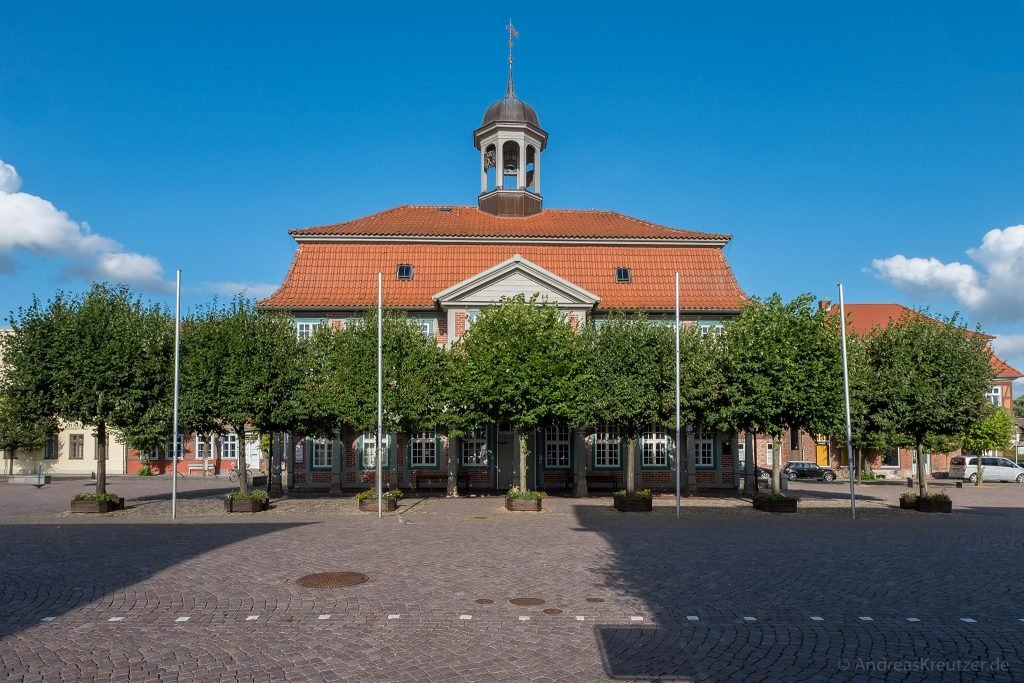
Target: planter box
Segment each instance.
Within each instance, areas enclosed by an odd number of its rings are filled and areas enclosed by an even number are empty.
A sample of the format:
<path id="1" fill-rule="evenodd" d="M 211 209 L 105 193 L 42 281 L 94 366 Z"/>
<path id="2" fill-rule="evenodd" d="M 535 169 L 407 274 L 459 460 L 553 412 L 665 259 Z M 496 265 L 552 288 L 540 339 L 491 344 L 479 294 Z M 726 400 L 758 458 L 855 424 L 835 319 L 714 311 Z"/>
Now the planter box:
<path id="1" fill-rule="evenodd" d="M 378 508 L 378 501 L 375 499 L 370 499 L 366 500 L 359 500 L 359 510 L 365 512 L 377 512 Z M 397 499 L 391 498 L 384 498 L 382 508 L 384 512 L 394 512 L 397 508 Z"/>
<path id="2" fill-rule="evenodd" d="M 918 511 L 928 513 L 952 513 L 952 500 L 918 500 L 917 509 Z"/>
<path id="3" fill-rule="evenodd" d="M 7 483 L 11 484 L 30 485 L 45 485 L 51 483 L 51 475 L 45 475 L 41 478 L 34 474 L 30 474 L 28 475 L 12 475 L 7 478 Z"/>
<path id="4" fill-rule="evenodd" d="M 541 511 L 542 507 L 542 499 L 514 499 L 506 498 L 506 509 L 510 511 Z"/>
<path id="5" fill-rule="evenodd" d="M 907 499 L 900 497 L 900 508 L 902 509 L 917 510 L 917 498 Z"/>
<path id="6" fill-rule="evenodd" d="M 783 501 L 775 501 L 765 498 L 753 498 L 753 506 L 755 509 L 767 512 L 788 513 L 795 513 L 797 510 L 797 500 Z"/>
<path id="7" fill-rule="evenodd" d="M 651 511 L 653 502 L 651 498 L 639 500 L 628 500 L 616 497 L 614 499 L 614 508 L 622 512 L 644 512 Z"/>
<path id="8" fill-rule="evenodd" d="M 225 511 L 231 513 L 250 513 L 264 511 L 269 508 L 269 499 L 239 499 L 237 500 L 225 498 L 224 501 L 225 507 Z"/>
<path id="9" fill-rule="evenodd" d="M 73 500 L 71 504 L 71 513 L 87 513 L 100 514 L 123 509 L 123 498 L 117 498 L 113 500 L 98 501 L 88 500 Z"/>

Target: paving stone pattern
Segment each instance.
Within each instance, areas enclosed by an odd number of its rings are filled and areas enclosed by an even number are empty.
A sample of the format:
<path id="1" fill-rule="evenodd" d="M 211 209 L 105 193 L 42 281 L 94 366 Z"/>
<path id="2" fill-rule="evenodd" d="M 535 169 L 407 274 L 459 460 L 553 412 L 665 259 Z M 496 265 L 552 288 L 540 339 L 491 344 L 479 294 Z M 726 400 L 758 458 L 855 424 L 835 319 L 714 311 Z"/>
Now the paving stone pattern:
<path id="1" fill-rule="evenodd" d="M 99 517 L 64 512 L 82 482 L 58 482 L 41 490 L 0 484 L 0 536 L 8 553 L 0 563 L 0 680 L 249 681 L 581 681 L 614 680 L 785 681 L 877 680 L 950 681 L 1024 679 L 1024 610 L 1015 575 L 1024 542 L 1024 490 L 1012 485 L 950 490 L 959 511 L 949 516 L 895 510 L 899 486 L 864 487 L 859 519 L 851 521 L 839 485 L 800 484 L 802 512 L 792 516 L 754 512 L 747 501 L 731 497 L 688 498 L 677 521 L 670 497 L 658 499 L 654 513 L 618 514 L 607 499 L 548 498 L 543 513 L 508 513 L 499 497 L 407 499 L 383 520 L 357 511 L 351 498 L 282 499 L 266 514 L 228 516 L 219 502 L 227 483 L 185 481 L 177 522 L 170 522 L 164 480 L 114 482 L 109 489 L 127 497 L 129 510 Z M 304 588 L 297 583 L 304 575 L 334 571 L 363 572 L 368 582 L 344 588 Z"/>

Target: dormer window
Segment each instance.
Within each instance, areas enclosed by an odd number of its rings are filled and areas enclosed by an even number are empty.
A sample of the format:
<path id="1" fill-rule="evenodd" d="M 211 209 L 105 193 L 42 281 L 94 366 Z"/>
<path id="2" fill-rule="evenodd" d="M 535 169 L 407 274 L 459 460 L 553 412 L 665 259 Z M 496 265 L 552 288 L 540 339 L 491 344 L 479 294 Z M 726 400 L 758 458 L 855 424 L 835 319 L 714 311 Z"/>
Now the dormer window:
<path id="1" fill-rule="evenodd" d="M 397 267 L 397 280 L 413 280 L 413 266 L 410 264 L 399 264 Z"/>
<path id="2" fill-rule="evenodd" d="M 631 272 L 630 268 L 624 267 L 617 267 L 615 273 L 616 283 L 631 283 Z"/>

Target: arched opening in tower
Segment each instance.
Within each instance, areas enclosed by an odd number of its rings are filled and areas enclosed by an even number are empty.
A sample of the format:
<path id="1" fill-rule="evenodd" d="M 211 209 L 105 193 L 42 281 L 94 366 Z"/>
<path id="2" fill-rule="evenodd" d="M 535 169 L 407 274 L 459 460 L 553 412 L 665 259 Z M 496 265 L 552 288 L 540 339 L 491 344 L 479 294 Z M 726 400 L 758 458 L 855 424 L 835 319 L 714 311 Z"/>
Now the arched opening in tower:
<path id="1" fill-rule="evenodd" d="M 502 189 L 519 189 L 518 177 L 520 165 L 520 151 L 519 144 L 514 141 L 506 141 L 502 147 L 502 165 L 503 169 L 502 178 Z"/>

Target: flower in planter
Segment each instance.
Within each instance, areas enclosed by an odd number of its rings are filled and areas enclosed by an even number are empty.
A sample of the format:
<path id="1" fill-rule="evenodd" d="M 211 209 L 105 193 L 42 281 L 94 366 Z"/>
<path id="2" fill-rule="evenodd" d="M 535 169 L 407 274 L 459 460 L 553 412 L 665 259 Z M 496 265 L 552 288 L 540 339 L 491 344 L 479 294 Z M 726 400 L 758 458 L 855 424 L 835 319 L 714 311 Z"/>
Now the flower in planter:
<path id="1" fill-rule="evenodd" d="M 900 498 L 909 502 L 915 501 L 918 497 L 917 492 L 913 491 L 907 491 L 901 494 Z M 944 493 L 940 495 L 945 495 Z"/>
<path id="2" fill-rule="evenodd" d="M 628 501 L 647 501 L 652 499 L 652 493 L 650 489 L 643 489 L 638 491 L 630 492 L 624 490 L 614 491 L 613 496 L 616 500 Z"/>
<path id="3" fill-rule="evenodd" d="M 527 489 L 521 489 L 517 486 L 513 486 L 507 491 L 506 498 L 510 500 L 538 500 L 546 497 L 546 493 L 542 491 L 538 491 Z"/>
<path id="4" fill-rule="evenodd" d="M 93 492 L 94 493 L 79 493 L 74 496 L 75 501 L 106 502 L 112 502 L 118 500 L 117 496 L 113 494 L 105 493 L 102 494 Z"/>
<path id="5" fill-rule="evenodd" d="M 247 494 L 243 494 L 238 491 L 233 491 L 225 495 L 225 498 L 231 500 L 263 500 L 267 498 L 266 490 L 260 489 L 253 489 Z"/>
<path id="6" fill-rule="evenodd" d="M 777 493 L 779 494 L 774 494 L 758 496 L 759 499 L 770 502 L 795 502 L 799 500 L 798 497 Z"/>
<path id="7" fill-rule="evenodd" d="M 361 491 L 355 495 L 357 501 L 377 500 L 377 490 L 375 486 L 371 488 L 363 491 Z M 399 500 L 403 495 L 402 491 L 397 486 L 383 491 L 381 496 L 383 500 Z"/>
<path id="8" fill-rule="evenodd" d="M 939 493 L 930 494 L 919 498 L 922 502 L 943 503 L 951 501 L 950 497 L 944 492 L 937 492 Z"/>

